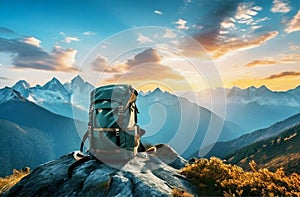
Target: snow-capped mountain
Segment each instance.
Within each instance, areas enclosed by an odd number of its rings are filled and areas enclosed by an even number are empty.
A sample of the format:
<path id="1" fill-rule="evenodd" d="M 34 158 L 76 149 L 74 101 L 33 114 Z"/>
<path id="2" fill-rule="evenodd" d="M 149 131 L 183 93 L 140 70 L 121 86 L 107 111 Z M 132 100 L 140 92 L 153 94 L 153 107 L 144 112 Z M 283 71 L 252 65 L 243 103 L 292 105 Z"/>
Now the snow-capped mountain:
<path id="1" fill-rule="evenodd" d="M 0 102 L 5 102 L 11 100 L 22 99 L 26 99 L 56 114 L 62 115 L 66 117 L 87 121 L 88 117 L 87 110 L 88 109 L 90 92 L 94 87 L 90 84 L 84 81 L 80 76 L 76 76 L 70 83 L 66 83 L 63 85 L 57 78 L 53 78 L 43 86 L 37 85 L 33 87 L 30 87 L 29 83 L 24 80 L 18 81 L 15 85 L 10 88 L 7 87 L 0 90 Z"/>
<path id="2" fill-rule="evenodd" d="M 29 92 L 30 84 L 24 80 L 21 80 L 19 81 L 11 88 L 17 91 L 26 98 L 29 96 Z"/>
<path id="3" fill-rule="evenodd" d="M 4 103 L 8 101 L 15 100 L 25 100 L 25 98 L 17 91 L 11 88 L 7 87 L 6 87 L 2 89 L 0 89 L 0 103 Z"/>
<path id="4" fill-rule="evenodd" d="M 139 93 L 137 101 L 137 103 L 152 103 L 159 102 L 163 104 L 169 105 L 173 105 L 174 103 L 178 103 L 178 97 L 168 92 L 164 91 L 163 92 L 160 88 L 156 88 L 155 90 L 147 92 L 148 93 L 142 93 L 144 92 Z"/>
<path id="5" fill-rule="evenodd" d="M 89 83 L 84 81 L 78 74 L 76 77 L 72 79 L 70 83 L 68 83 L 68 82 L 64 84 L 65 90 L 66 88 L 71 95 L 70 100 L 70 101 L 73 105 L 79 108 L 79 109 L 86 110 L 89 108 L 90 94 L 90 93 L 94 88 L 94 86 Z"/>
<path id="6" fill-rule="evenodd" d="M 285 92 L 278 92 L 269 90 L 266 86 L 262 86 L 258 88 L 252 86 L 245 89 L 241 89 L 237 87 L 234 87 L 228 91 L 227 96 L 228 102 L 231 103 L 242 103 L 246 104 L 255 102 L 261 105 L 283 105 L 296 107 L 300 107 L 300 99 L 299 101 L 300 95 L 300 87 L 298 87 L 292 90 Z"/>

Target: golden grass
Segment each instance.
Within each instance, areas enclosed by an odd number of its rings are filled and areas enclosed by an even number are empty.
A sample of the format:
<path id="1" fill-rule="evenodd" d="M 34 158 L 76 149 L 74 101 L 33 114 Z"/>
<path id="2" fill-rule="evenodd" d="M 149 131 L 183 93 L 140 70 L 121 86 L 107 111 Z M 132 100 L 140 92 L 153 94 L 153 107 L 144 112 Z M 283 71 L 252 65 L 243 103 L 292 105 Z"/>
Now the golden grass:
<path id="1" fill-rule="evenodd" d="M 181 170 L 181 173 L 186 176 L 189 180 L 199 188 L 201 195 L 208 195 L 241 196 L 300 196 L 300 175 L 295 173 L 288 176 L 285 173 L 282 168 L 277 169 L 274 173 L 265 168 L 257 169 L 256 163 L 253 161 L 249 164 L 252 171 L 244 171 L 242 168 L 235 165 L 226 164 L 218 158 L 213 157 L 209 159 L 202 159 L 196 160 L 194 164 L 189 164 Z"/>
<path id="2" fill-rule="evenodd" d="M 172 191 L 172 196 L 175 197 L 193 197 L 195 196 L 191 194 L 184 190 L 176 188 L 175 187 Z"/>
<path id="3" fill-rule="evenodd" d="M 15 169 L 13 170 L 13 174 L 9 176 L 3 177 L 5 178 L 0 178 L 0 194 L 2 194 L 7 191 L 20 181 L 21 179 L 29 174 L 30 174 L 30 168 L 27 167 L 23 169 L 25 170 L 21 170 L 19 171 Z"/>

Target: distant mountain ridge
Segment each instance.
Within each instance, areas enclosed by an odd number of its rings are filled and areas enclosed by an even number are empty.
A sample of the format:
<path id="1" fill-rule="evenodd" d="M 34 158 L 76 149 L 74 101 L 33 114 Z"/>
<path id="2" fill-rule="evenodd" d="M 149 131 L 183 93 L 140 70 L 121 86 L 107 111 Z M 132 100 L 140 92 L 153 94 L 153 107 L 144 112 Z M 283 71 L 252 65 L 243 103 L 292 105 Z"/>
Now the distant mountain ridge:
<path id="1" fill-rule="evenodd" d="M 236 139 L 224 142 L 217 142 L 211 150 L 205 156 L 205 157 L 216 156 L 222 158 L 224 158 L 232 154 L 236 151 L 247 146 L 266 139 L 277 136 L 278 135 L 286 130 L 295 126 L 300 125 L 300 113 L 295 115 L 277 123 L 267 128 L 258 130 L 248 134 L 246 134 Z"/>
<path id="2" fill-rule="evenodd" d="M 201 91 L 199 92 L 187 92 L 186 97 L 192 102 L 194 102 L 201 106 L 211 109 L 212 103 L 215 107 L 226 105 L 226 120 L 233 122 L 241 126 L 246 130 L 243 134 L 273 125 L 277 122 L 296 114 L 300 112 L 300 86 L 287 91 L 272 91 L 265 86 L 257 87 L 252 86 L 244 89 L 237 87 L 233 87 L 230 89 L 219 88 Z M 195 100 L 196 97 L 199 100 Z"/>
<path id="3" fill-rule="evenodd" d="M 238 150 L 231 155 L 227 156 L 226 159 L 230 163 L 239 165 L 245 169 L 249 169 L 249 163 L 252 159 L 258 164 L 258 168 L 262 168 L 264 167 L 273 170 L 275 170 L 281 167 L 284 167 L 284 171 L 288 173 L 294 173 L 292 172 L 300 173 L 300 168 L 299 164 L 300 160 L 300 122 L 298 125 L 292 126 L 274 137 L 269 138 L 252 144 Z"/>

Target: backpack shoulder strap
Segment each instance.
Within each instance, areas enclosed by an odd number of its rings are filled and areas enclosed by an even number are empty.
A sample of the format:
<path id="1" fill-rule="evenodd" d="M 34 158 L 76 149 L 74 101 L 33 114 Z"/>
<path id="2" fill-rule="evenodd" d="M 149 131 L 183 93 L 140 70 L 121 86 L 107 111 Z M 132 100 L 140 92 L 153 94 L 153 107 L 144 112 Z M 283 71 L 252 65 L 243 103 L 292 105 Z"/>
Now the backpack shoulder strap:
<path id="1" fill-rule="evenodd" d="M 80 151 L 83 152 L 84 142 L 85 144 L 85 142 L 88 137 L 90 129 L 88 129 L 84 135 L 82 139 L 80 147 Z"/>

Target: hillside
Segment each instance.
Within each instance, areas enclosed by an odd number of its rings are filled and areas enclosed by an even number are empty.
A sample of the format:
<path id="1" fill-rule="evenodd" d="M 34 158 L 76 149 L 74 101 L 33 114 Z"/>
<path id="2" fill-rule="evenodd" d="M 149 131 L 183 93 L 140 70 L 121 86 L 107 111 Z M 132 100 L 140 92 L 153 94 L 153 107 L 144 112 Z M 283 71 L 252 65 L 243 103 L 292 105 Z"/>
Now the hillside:
<path id="1" fill-rule="evenodd" d="M 284 167 L 285 172 L 291 173 L 296 172 L 300 174 L 300 165 L 299 167 L 300 159 L 300 123 L 298 125 L 288 129 L 276 136 L 250 145 L 243 148 L 237 151 L 231 155 L 227 157 L 228 162 L 238 165 L 246 169 L 249 169 L 249 163 L 252 159 L 257 163 L 259 168 L 265 167 L 271 170 L 274 170 L 281 167 Z"/>
<path id="2" fill-rule="evenodd" d="M 147 131 L 145 135 L 142 139 L 142 142 L 154 144 L 161 143 L 170 145 L 180 154 L 187 159 L 193 152 L 200 149 L 206 138 L 205 144 L 210 144 L 219 139 L 224 140 L 232 139 L 240 134 L 238 134 L 240 127 L 228 121 L 226 121 L 209 110 L 193 103 L 182 97 L 178 97 L 167 92 L 164 92 L 157 88 L 157 89 L 149 94 L 138 96 L 137 105 L 140 112 L 138 116 L 139 124 Z M 213 134 L 209 138 L 209 134 Z"/>
<path id="3" fill-rule="evenodd" d="M 26 100 L 22 101 L 18 100 L 11 100 L 0 104 L 0 119 L 8 120 L 17 124 L 37 129 L 41 131 L 45 134 L 53 138 L 54 148 L 54 153 L 57 157 L 61 155 L 72 151 L 78 147 L 80 143 L 80 138 L 78 133 L 85 131 L 86 127 L 86 123 L 72 120 L 72 119 L 57 115 L 50 112 L 40 107 L 33 103 Z M 10 137 L 8 132 L 7 137 Z"/>
<path id="4" fill-rule="evenodd" d="M 50 160 L 54 159 L 53 144 L 53 138 L 37 129 L 33 129 L 28 127 L 21 127 L 18 125 L 9 121 L 3 120 L 0 119 L 0 163 L 1 165 L 0 176 L 4 176 L 10 174 L 14 168 L 20 169 L 26 166 L 34 168 L 41 164 Z"/>
<path id="5" fill-rule="evenodd" d="M 221 158 L 225 158 L 225 157 L 246 146 L 262 140 L 267 139 L 271 137 L 273 137 L 296 125 L 300 124 L 300 113 L 293 116 L 275 124 L 267 128 L 258 130 L 248 134 L 246 134 L 236 139 L 225 142 L 217 142 L 214 146 L 205 156 L 206 157 L 216 156 Z M 193 156 L 197 156 L 196 152 Z"/>

